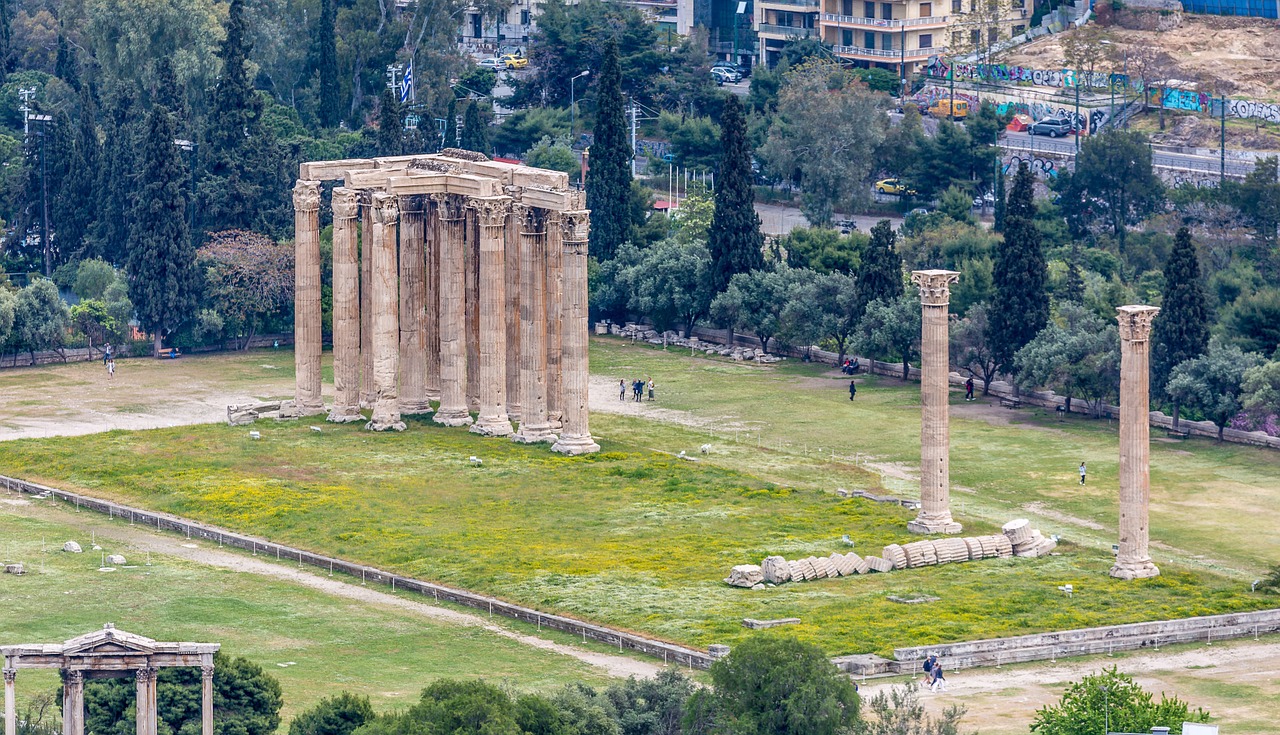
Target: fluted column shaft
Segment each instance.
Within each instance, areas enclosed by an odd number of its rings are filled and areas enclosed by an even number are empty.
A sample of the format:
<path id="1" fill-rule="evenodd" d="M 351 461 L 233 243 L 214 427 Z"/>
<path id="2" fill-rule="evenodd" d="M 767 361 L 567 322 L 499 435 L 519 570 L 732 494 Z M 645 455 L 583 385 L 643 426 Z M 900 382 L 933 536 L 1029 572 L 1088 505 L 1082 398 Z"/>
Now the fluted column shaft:
<path id="1" fill-rule="evenodd" d="M 372 407 L 375 396 L 374 378 L 373 323 L 373 294 L 374 290 L 372 265 L 373 261 L 373 224 L 371 192 L 361 192 L 361 226 L 360 249 L 361 286 L 360 299 L 361 337 L 360 404 L 364 407 Z"/>
<path id="2" fill-rule="evenodd" d="M 157 735 L 157 699 L 156 684 L 157 668 L 146 667 L 135 671 L 136 687 L 136 702 L 135 707 L 137 735 Z M 83 731 L 83 722 L 81 718 L 80 732 L 75 735 L 81 735 Z"/>
<path id="3" fill-rule="evenodd" d="M 587 249 L 589 213 L 585 211 L 571 211 L 562 214 L 563 272 L 563 294 L 561 335 L 562 347 L 561 365 L 562 409 L 562 429 L 559 439 L 552 447 L 553 451 L 574 455 L 594 452 L 601 449 L 590 434 L 588 419 L 589 367 L 589 334 L 587 264 Z"/>
<path id="4" fill-rule="evenodd" d="M 922 305 L 921 382 L 922 421 L 921 426 L 921 507 L 917 518 L 908 524 L 908 530 L 918 533 L 958 533 L 963 529 L 952 518 L 949 506 L 949 346 L 948 321 L 949 285 L 958 279 L 958 273 L 939 269 L 912 272 L 912 281 L 919 287 Z"/>
<path id="5" fill-rule="evenodd" d="M 359 199 L 357 191 L 340 187 L 333 189 L 333 265 L 332 288 L 333 310 L 333 360 L 335 399 L 327 420 L 334 422 L 348 422 L 361 420 L 359 394 L 361 324 L 360 315 L 360 272 L 358 252 L 358 235 Z"/>
<path id="6" fill-rule="evenodd" d="M 84 724 L 83 672 L 76 670 L 63 670 L 63 735 L 84 735 Z"/>
<path id="7" fill-rule="evenodd" d="M 467 357 L 466 344 L 465 273 L 466 221 L 463 197 L 443 194 L 437 201 L 440 225 L 440 351 L 442 395 L 440 405 L 433 418 L 436 422 L 451 426 L 470 425 L 472 421 L 467 404 Z"/>
<path id="8" fill-rule="evenodd" d="M 440 259 L 439 255 L 441 234 L 439 223 L 439 207 L 433 198 L 425 198 L 424 228 L 425 232 L 425 315 L 426 344 L 425 349 L 426 381 L 425 392 L 429 400 L 437 401 L 441 399 L 440 348 Z"/>
<path id="9" fill-rule="evenodd" d="M 474 212 L 479 232 L 478 287 L 479 308 L 478 381 L 479 416 L 470 431 L 491 436 L 509 436 L 513 431 L 506 409 L 506 364 L 505 285 L 505 229 L 511 201 L 509 197 L 474 198 L 469 203 Z"/>
<path id="10" fill-rule="evenodd" d="M 324 413 L 321 385 L 322 326 L 319 239 L 320 181 L 298 180 L 293 190 L 293 199 L 295 210 L 295 323 L 294 327 L 295 381 L 295 410 L 298 417 Z"/>
<path id="11" fill-rule="evenodd" d="M 214 735 L 213 710 L 213 686 L 214 666 L 210 664 L 201 666 L 201 735 Z"/>
<path id="12" fill-rule="evenodd" d="M 17 669 L 5 667 L 3 671 L 4 687 L 4 705 L 5 709 L 4 726 L 4 735 L 17 735 L 16 688 L 16 681 Z"/>
<path id="13" fill-rule="evenodd" d="M 520 396 L 521 389 L 520 356 L 520 331 L 521 327 L 520 312 L 521 276 L 520 245 L 520 233 L 523 226 L 522 217 L 517 214 L 519 208 L 513 208 L 513 212 L 508 218 L 506 228 L 506 241 L 508 245 L 505 267 L 506 309 L 505 322 L 507 342 L 507 361 L 508 369 L 506 375 L 507 412 L 512 421 L 518 421 L 521 415 Z"/>
<path id="14" fill-rule="evenodd" d="M 430 412 L 430 404 L 426 392 L 426 300 L 423 196 L 406 196 L 400 198 L 400 254 L 399 263 L 400 285 L 400 341 L 399 345 L 400 407 L 402 414 L 417 414 Z"/>
<path id="15" fill-rule="evenodd" d="M 406 426 L 401 420 L 398 392 L 399 343 L 400 339 L 398 286 L 397 231 L 399 214 L 395 196 L 378 193 L 372 197 L 373 233 L 372 243 L 373 365 L 375 397 L 371 419 L 366 428 L 377 431 L 390 430 L 403 430 Z"/>
<path id="16" fill-rule="evenodd" d="M 468 206 L 466 213 L 466 243 L 464 251 L 465 305 L 465 316 L 467 367 L 467 405 L 469 411 L 478 413 L 480 409 L 479 389 L 480 385 L 479 370 L 480 366 L 479 349 L 480 332 L 479 295 L 479 228 L 476 211 Z"/>
<path id="17" fill-rule="evenodd" d="M 521 347 L 520 360 L 521 382 L 521 421 L 514 439 L 521 443 L 553 442 L 557 439 L 549 424 L 547 416 L 546 293 L 546 245 L 545 214 L 541 209 L 517 208 L 521 215 L 520 257 L 522 274 L 521 285 Z"/>
<path id="18" fill-rule="evenodd" d="M 559 431 L 563 427 L 562 366 L 562 313 L 564 293 L 563 274 L 563 216 L 561 212 L 547 212 L 547 224 L 546 269 L 547 381 L 548 421 L 554 431 Z"/>
<path id="19" fill-rule="evenodd" d="M 1124 579 L 1158 577 L 1159 571 L 1149 555 L 1149 358 L 1151 325 L 1159 309 L 1151 306 L 1131 305 L 1118 307 L 1119 331 L 1121 342 L 1120 422 L 1119 431 L 1120 455 L 1119 482 L 1119 549 L 1110 576 Z"/>

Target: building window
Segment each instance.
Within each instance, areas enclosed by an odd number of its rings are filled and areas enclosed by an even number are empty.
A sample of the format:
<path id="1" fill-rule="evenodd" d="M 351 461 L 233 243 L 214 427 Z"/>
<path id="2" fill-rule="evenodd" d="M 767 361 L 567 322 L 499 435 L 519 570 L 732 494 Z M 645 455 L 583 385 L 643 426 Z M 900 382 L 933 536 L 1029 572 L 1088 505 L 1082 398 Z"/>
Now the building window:
<path id="1" fill-rule="evenodd" d="M 842 45 L 850 48 L 853 44 L 853 30 L 842 30 Z"/>
<path id="2" fill-rule="evenodd" d="M 933 47 L 932 40 L 932 34 L 921 34 L 919 37 L 919 49 L 930 49 Z"/>
<path id="3" fill-rule="evenodd" d="M 970 0 L 970 12 L 977 12 L 977 0 Z"/>
<path id="4" fill-rule="evenodd" d="M 931 1 L 926 3 L 920 3 L 919 8 L 919 17 L 923 18 L 932 17 L 932 5 Z"/>
<path id="5" fill-rule="evenodd" d="M 881 18 L 888 20 L 892 20 L 893 16 L 893 7 L 891 3 L 885 3 L 881 2 Z"/>
<path id="6" fill-rule="evenodd" d="M 952 0 L 952 13 L 958 13 L 962 12 L 962 0 Z"/>
<path id="7" fill-rule="evenodd" d="M 876 49 L 875 38 L 876 40 L 876 34 L 872 32 L 864 32 L 864 48 L 871 49 Z"/>
<path id="8" fill-rule="evenodd" d="M 998 42 L 999 36 L 999 29 L 996 27 L 992 27 L 988 29 L 988 44 L 994 44 Z"/>
<path id="9" fill-rule="evenodd" d="M 980 43 L 980 31 L 977 29 L 970 29 L 970 44 L 975 47 Z"/>
<path id="10" fill-rule="evenodd" d="M 864 17 L 869 18 L 876 18 L 876 3 L 869 0 L 864 3 Z"/>
<path id="11" fill-rule="evenodd" d="M 893 38 L 892 34 L 882 34 L 881 37 L 882 44 L 882 48 L 887 51 L 891 51 L 893 48 Z"/>
<path id="12" fill-rule="evenodd" d="M 1024 34 L 1026 31 L 1026 25 L 1022 24 L 1012 26 L 1012 35 L 1016 36 Z"/>
<path id="13" fill-rule="evenodd" d="M 962 44 L 962 32 L 958 31 L 953 31 L 951 34 L 951 46 L 955 48 L 959 48 Z"/>

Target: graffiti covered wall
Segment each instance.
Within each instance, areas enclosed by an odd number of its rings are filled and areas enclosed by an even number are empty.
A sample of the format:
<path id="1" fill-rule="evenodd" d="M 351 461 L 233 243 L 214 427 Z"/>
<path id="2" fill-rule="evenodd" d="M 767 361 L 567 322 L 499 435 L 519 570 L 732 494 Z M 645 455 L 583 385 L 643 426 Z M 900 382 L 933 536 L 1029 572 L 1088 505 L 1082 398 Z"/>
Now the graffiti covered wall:
<path id="1" fill-rule="evenodd" d="M 970 64 L 948 61 L 935 56 L 923 69 L 923 74 L 936 79 L 950 79 L 953 72 L 955 80 L 1000 82 L 1009 83 L 1028 83 L 1038 86 L 1061 88 L 1074 88 L 1078 84 L 1083 87 L 1105 90 L 1113 88 L 1119 93 L 1128 84 L 1132 84 L 1132 89 L 1141 91 L 1142 82 L 1136 79 L 1130 80 L 1123 74 L 1115 74 L 1104 72 L 1087 72 L 1068 69 L 1036 69 L 1016 65 L 994 64 Z"/>
<path id="2" fill-rule="evenodd" d="M 1108 106 L 1091 108 L 1082 104 L 1078 116 L 1074 103 L 1066 100 L 1033 95 L 1029 93 L 1019 94 L 1015 88 L 1005 92 L 984 92 L 980 97 L 970 91 L 955 90 L 955 99 L 966 101 L 971 110 L 976 110 L 981 100 L 992 102 L 1001 115 L 1025 114 L 1037 121 L 1051 118 L 1064 119 L 1072 122 L 1076 130 L 1086 134 L 1092 131 L 1100 130 L 1109 118 L 1112 109 Z M 909 99 L 923 110 L 939 99 L 950 99 L 952 93 L 948 86 L 927 85 Z"/>

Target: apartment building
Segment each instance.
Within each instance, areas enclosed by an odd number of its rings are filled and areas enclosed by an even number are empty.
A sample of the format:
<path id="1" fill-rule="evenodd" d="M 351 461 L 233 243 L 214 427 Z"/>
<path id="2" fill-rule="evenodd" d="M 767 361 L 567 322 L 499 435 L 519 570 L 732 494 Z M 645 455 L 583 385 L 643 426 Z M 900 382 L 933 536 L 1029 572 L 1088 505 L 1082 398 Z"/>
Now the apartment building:
<path id="1" fill-rule="evenodd" d="M 773 67 L 779 62 L 783 48 L 790 40 L 821 37 L 819 18 L 821 10 L 821 0 L 755 0 L 753 21 L 758 40 L 758 63 Z"/>

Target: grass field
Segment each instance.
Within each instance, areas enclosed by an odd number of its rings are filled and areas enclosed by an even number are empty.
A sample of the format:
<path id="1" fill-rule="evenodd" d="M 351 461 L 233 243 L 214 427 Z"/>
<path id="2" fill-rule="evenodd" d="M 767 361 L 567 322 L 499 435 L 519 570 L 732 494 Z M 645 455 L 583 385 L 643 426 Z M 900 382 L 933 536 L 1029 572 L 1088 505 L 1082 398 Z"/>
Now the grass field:
<path id="1" fill-rule="evenodd" d="M 1227 506 L 1169 515 L 1161 502 L 1153 510 L 1154 538 L 1179 550 L 1158 579 L 1126 584 L 1106 577 L 1115 508 L 1115 435 L 1103 424 L 1080 422 L 1012 427 L 958 416 L 953 426 L 953 479 L 965 488 L 952 497 L 970 532 L 988 532 L 1032 501 L 1054 512 L 1067 536 L 1062 555 L 1038 560 L 1001 560 L 786 586 L 758 593 L 728 588 L 720 582 L 730 566 L 777 553 L 790 557 L 842 550 L 841 534 L 849 534 L 864 553 L 876 553 L 884 543 L 908 541 L 906 509 L 833 496 L 832 487 L 879 487 L 880 476 L 828 456 L 870 455 L 885 463 L 918 461 L 918 411 L 914 388 L 873 378 L 851 406 L 837 381 L 806 365 L 773 368 L 727 363 L 605 341 L 594 344 L 593 367 L 598 375 L 654 375 L 662 405 L 716 426 L 721 438 L 733 427 L 758 429 L 762 449 L 740 431 L 737 445 L 716 437 L 709 460 L 692 464 L 652 450 L 695 450 L 710 430 L 596 412 L 592 418 L 605 452 L 575 459 L 415 421 L 403 435 L 371 435 L 349 425 L 312 433 L 305 424 L 260 424 L 264 440 L 252 443 L 243 428 L 205 426 L 7 443 L 0 458 L 2 471 L 219 524 L 355 560 L 691 644 L 730 643 L 746 635 L 740 618 L 801 617 L 803 624 L 787 629 L 835 654 L 890 650 L 896 646 L 1274 606 L 1276 599 L 1254 594 L 1221 568 L 1257 566 L 1272 540 L 1236 547 Z M 1186 474 L 1178 490 L 1213 497 L 1212 477 L 1228 476 L 1255 489 L 1258 504 L 1275 494 L 1273 458 L 1257 451 L 1192 442 L 1154 451 Z M 942 598 L 925 613 L 888 602 L 886 595 L 921 592 Z M 1070 476 L 1082 453 L 1090 462 L 1092 484 L 1082 493 Z M 1152 473 L 1157 499 L 1173 495 L 1158 479 L 1174 468 Z M 1072 582 L 1078 594 L 1064 600 L 1056 586 Z M 894 491 L 910 491 L 909 481 L 888 482 Z M 466 460 L 473 453 L 486 461 L 476 469 Z"/>
<path id="2" fill-rule="evenodd" d="M 341 689 L 369 695 L 378 709 L 408 705 L 427 684 L 440 677 L 468 678 L 481 677 L 523 690 L 549 690 L 573 681 L 601 682 L 606 679 L 598 669 L 565 655 L 538 650 L 480 628 L 428 619 L 404 610 L 348 599 L 254 574 L 217 568 L 158 553 L 146 554 L 146 549 L 116 541 L 100 541 L 107 553 L 124 553 L 131 566 L 108 573 L 98 571 L 100 552 L 90 550 L 90 533 L 82 527 L 0 508 L 0 557 L 24 562 L 29 572 L 23 577 L 0 575 L 0 597 L 5 603 L 0 621 L 0 642 L 59 642 L 101 627 L 104 622 L 161 640 L 210 641 L 222 643 L 224 652 L 252 659 L 281 681 L 285 694 L 286 718 Z M 57 687 L 56 672 L 31 672 L 19 676 L 19 693 L 28 696 Z M 62 553 L 62 541 L 76 539 L 86 549 L 84 554 Z"/>

